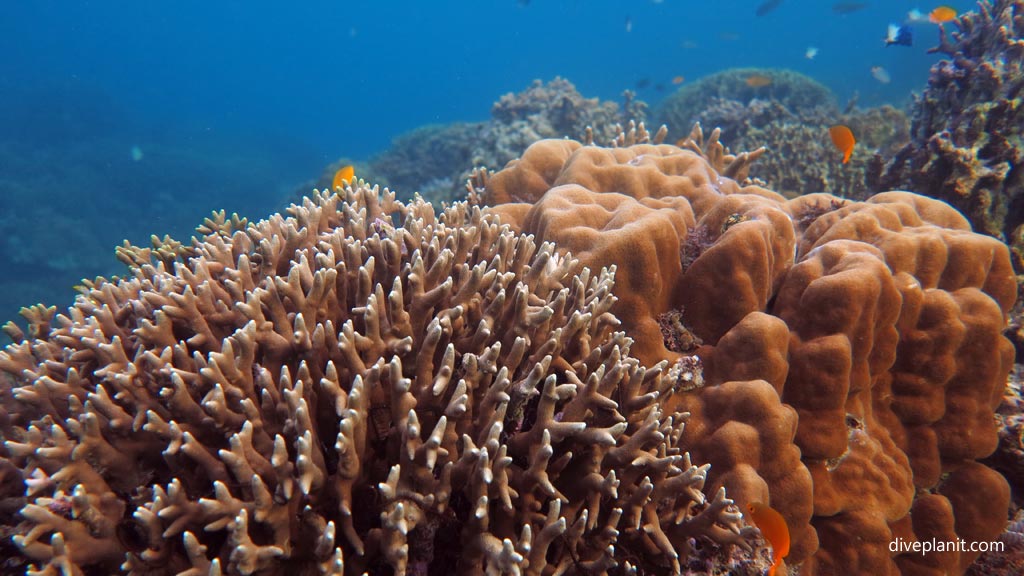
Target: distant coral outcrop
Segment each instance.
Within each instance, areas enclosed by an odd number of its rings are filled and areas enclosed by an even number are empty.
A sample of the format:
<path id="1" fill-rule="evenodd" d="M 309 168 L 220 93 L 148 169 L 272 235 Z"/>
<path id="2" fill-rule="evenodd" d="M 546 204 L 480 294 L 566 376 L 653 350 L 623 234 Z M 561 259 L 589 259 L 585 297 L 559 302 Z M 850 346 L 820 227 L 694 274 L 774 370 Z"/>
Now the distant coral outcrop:
<path id="1" fill-rule="evenodd" d="M 751 176 L 760 179 L 766 187 L 789 196 L 817 192 L 827 192 L 848 198 L 866 198 L 869 192 L 867 179 L 869 165 L 876 154 L 886 155 L 907 140 L 908 122 L 904 113 L 890 106 L 864 109 L 848 106 L 846 110 L 840 110 L 836 98 L 828 88 L 809 77 L 791 70 L 764 68 L 741 68 L 727 70 L 710 75 L 682 87 L 663 101 L 655 110 L 654 120 L 668 125 L 670 139 L 686 137 L 685 130 L 697 122 L 708 128 L 720 128 L 730 143 L 738 149 L 766 148 L 767 152 L 751 170 Z M 848 164 L 843 164 L 829 140 L 828 127 L 837 124 L 847 124 L 859 141 Z"/>
<path id="2" fill-rule="evenodd" d="M 357 175 L 397 191 L 405 199 L 417 193 L 429 200 L 450 202 L 465 197 L 465 183 L 471 172 L 479 166 L 495 170 L 521 155 L 530 144 L 544 138 L 583 138 L 589 128 L 594 139 L 601 142 L 610 142 L 629 121 L 642 122 L 646 119 L 647 105 L 627 90 L 622 104 L 582 96 L 572 83 L 559 76 L 548 82 L 536 80 L 522 92 L 504 94 L 492 107 L 489 121 L 424 126 L 398 136 L 389 148 L 365 162 L 357 163 Z M 304 185 L 298 195 L 306 194 L 314 188 L 329 189 L 335 169 L 351 161 L 341 160 L 331 164 L 316 181 Z"/>

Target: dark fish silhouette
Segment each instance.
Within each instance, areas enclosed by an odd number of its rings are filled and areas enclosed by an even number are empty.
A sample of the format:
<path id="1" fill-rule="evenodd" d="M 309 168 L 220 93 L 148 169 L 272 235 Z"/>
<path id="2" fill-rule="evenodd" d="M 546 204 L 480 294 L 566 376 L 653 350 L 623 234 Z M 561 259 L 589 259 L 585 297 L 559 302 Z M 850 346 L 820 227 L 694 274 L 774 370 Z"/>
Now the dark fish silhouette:
<path id="1" fill-rule="evenodd" d="M 869 6 L 869 3 L 865 2 L 837 2 L 832 7 L 833 12 L 840 14 L 849 14 L 863 9 Z"/>
<path id="2" fill-rule="evenodd" d="M 765 15 L 771 12 L 777 8 L 782 2 L 782 0 L 767 0 L 760 4 L 757 8 L 755 12 L 756 16 L 760 17 Z"/>

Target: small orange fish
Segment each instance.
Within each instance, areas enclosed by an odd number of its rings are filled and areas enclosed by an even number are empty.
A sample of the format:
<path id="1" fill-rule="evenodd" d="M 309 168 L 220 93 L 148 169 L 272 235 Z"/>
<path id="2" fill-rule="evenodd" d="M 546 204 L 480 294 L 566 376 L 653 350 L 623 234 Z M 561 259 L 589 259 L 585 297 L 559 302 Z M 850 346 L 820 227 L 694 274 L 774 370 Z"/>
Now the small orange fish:
<path id="1" fill-rule="evenodd" d="M 844 125 L 836 125 L 829 128 L 829 133 L 833 143 L 839 151 L 843 153 L 843 164 L 848 162 L 855 146 L 856 140 L 850 128 Z"/>
<path id="2" fill-rule="evenodd" d="M 672 78 L 672 84 L 677 85 L 682 84 L 685 79 L 682 75 L 678 75 Z"/>
<path id="3" fill-rule="evenodd" d="M 355 174 L 354 167 L 351 165 L 345 165 L 335 172 L 332 182 L 332 190 L 339 187 L 343 187 L 354 180 Z"/>
<path id="4" fill-rule="evenodd" d="M 754 74 L 745 78 L 745 83 L 749 86 L 753 88 L 759 88 L 767 86 L 773 83 L 771 77 L 759 74 Z"/>
<path id="5" fill-rule="evenodd" d="M 766 504 L 754 502 L 747 505 L 748 517 L 760 531 L 762 535 L 772 548 L 772 555 L 773 563 L 769 569 L 768 576 L 774 576 L 778 567 L 781 563 L 783 558 L 788 555 L 790 547 L 790 536 L 787 523 L 780 513 Z"/>
<path id="6" fill-rule="evenodd" d="M 929 21 L 936 24 L 940 24 L 954 20 L 957 16 L 956 10 L 948 6 L 939 6 L 930 12 L 928 18 Z"/>

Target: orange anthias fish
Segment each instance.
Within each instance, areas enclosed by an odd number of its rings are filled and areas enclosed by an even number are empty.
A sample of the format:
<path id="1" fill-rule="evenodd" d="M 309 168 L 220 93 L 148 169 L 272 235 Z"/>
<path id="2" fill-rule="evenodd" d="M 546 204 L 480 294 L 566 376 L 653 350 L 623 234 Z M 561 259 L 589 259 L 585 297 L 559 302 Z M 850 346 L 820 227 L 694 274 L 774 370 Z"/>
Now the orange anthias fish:
<path id="1" fill-rule="evenodd" d="M 332 184 L 332 190 L 339 187 L 342 187 L 351 182 L 352 182 L 355 176 L 354 167 L 351 165 L 345 165 L 336 171 L 333 177 Z"/>
<path id="2" fill-rule="evenodd" d="M 672 78 L 672 84 L 677 85 L 681 84 L 683 83 L 685 79 L 683 76 L 679 75 Z"/>
<path id="3" fill-rule="evenodd" d="M 754 74 L 745 78 L 745 83 L 749 86 L 754 88 L 758 88 L 768 86 L 773 82 L 771 77 L 759 74 Z"/>
<path id="4" fill-rule="evenodd" d="M 748 517 L 755 525 L 772 548 L 772 555 L 773 563 L 769 569 L 768 576 L 774 576 L 778 567 L 781 563 L 783 558 L 788 555 L 790 547 L 790 536 L 787 523 L 780 513 L 766 504 L 754 502 L 747 505 Z"/>
<path id="5" fill-rule="evenodd" d="M 954 20 L 957 16 L 956 10 L 948 6 L 939 6 L 930 12 L 928 18 L 929 21 L 936 24 L 940 24 Z"/>
<path id="6" fill-rule="evenodd" d="M 855 146 L 856 140 L 850 128 L 844 125 L 836 125 L 829 128 L 829 133 L 833 143 L 839 151 L 843 153 L 843 164 L 848 162 Z"/>

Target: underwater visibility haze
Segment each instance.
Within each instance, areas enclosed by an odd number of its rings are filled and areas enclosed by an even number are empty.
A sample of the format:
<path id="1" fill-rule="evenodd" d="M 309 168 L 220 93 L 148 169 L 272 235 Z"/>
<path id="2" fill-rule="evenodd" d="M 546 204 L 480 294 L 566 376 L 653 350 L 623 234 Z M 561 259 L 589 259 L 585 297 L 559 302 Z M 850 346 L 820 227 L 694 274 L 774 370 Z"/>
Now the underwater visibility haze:
<path id="1" fill-rule="evenodd" d="M 112 247 L 125 238 L 144 243 L 150 234 L 185 235 L 209 210 L 222 209 L 257 218 L 280 206 L 289 191 L 337 157 L 366 158 L 388 147 L 393 137 L 426 124 L 484 120 L 500 95 L 525 89 L 534 79 L 568 78 L 586 96 L 618 101 L 626 88 L 653 105 L 677 87 L 671 80 L 680 75 L 687 83 L 717 71 L 738 67 L 788 68 L 806 74 L 830 88 L 843 102 L 856 93 L 862 104 L 906 104 L 912 90 L 920 90 L 936 57 L 925 53 L 938 39 L 934 25 L 914 24 L 919 40 L 913 47 L 885 47 L 886 25 L 905 20 L 912 2 L 865 2 L 862 9 L 838 13 L 830 3 L 789 0 L 758 17 L 759 2 L 702 3 L 686 1 L 511 1 L 505 2 L 305 2 L 285 7 L 270 2 L 12 2 L 0 26 L 0 101 L 4 233 L 0 238 L 6 282 L 0 306 L 6 319 L 28 301 L 68 303 L 75 278 L 116 272 L 108 266 Z M 43 239 L 46 220 L 69 242 Z M 877 65 L 887 70 L 892 81 L 880 84 L 870 73 Z M 24 278 L 42 274 L 50 287 L 26 285 Z M 970 2 L 952 3 L 958 11 L 972 7 Z"/>
<path id="2" fill-rule="evenodd" d="M 1024 1 L 675 0 L 329 1 L 39 1 L 7 3 L 0 24 L 0 317 L 9 341 L 0 352 L 0 574 L 641 574 L 1011 574 L 1024 572 L 1024 406 L 1019 375 L 1024 343 L 1020 301 L 1024 261 Z"/>

